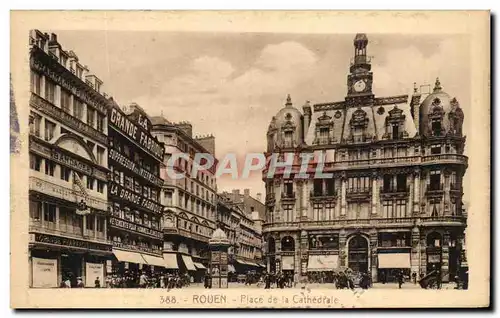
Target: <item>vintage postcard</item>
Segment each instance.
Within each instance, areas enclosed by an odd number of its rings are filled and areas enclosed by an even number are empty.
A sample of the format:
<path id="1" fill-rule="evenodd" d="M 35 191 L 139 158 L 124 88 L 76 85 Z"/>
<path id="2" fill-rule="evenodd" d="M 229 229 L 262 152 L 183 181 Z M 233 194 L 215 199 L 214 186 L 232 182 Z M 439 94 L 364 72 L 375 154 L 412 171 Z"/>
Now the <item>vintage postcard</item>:
<path id="1" fill-rule="evenodd" d="M 327 308 L 486 307 L 490 305 L 490 99 L 490 12 L 266 11 L 185 12 L 97 11 L 12 11 L 11 24 L 11 306 L 15 308 Z"/>

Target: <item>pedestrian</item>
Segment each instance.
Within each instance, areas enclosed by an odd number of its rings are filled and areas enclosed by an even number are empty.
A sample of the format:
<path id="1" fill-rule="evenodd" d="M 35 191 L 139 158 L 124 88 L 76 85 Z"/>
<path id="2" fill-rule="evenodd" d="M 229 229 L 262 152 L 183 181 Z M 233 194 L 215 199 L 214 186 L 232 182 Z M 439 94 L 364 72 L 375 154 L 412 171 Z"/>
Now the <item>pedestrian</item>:
<path id="1" fill-rule="evenodd" d="M 412 275 L 412 279 L 414 284 L 418 283 L 417 282 L 417 276 L 416 272 L 413 272 Z"/>
<path id="2" fill-rule="evenodd" d="M 141 272 L 139 279 L 139 287 L 142 288 L 146 288 L 146 286 L 148 282 L 148 280 L 146 274 L 143 272 Z"/>
<path id="3" fill-rule="evenodd" d="M 402 287 L 403 282 L 404 284 L 404 276 L 402 271 L 398 271 L 397 276 L 396 274 L 399 288 L 400 290 Z"/>
<path id="4" fill-rule="evenodd" d="M 437 277 L 436 276 L 437 289 L 441 289 L 442 281 L 441 273 L 440 269 L 437 269 L 436 273 Z"/>
<path id="5" fill-rule="evenodd" d="M 77 277 L 77 288 L 84 288 L 84 284 L 81 277 Z"/>
<path id="6" fill-rule="evenodd" d="M 265 289 L 270 289 L 271 279 L 270 274 L 266 272 L 264 277 L 265 285 Z"/>
<path id="7" fill-rule="evenodd" d="M 96 277 L 94 284 L 95 286 L 93 287 L 98 288 L 102 287 L 100 286 L 100 282 L 99 277 Z"/>

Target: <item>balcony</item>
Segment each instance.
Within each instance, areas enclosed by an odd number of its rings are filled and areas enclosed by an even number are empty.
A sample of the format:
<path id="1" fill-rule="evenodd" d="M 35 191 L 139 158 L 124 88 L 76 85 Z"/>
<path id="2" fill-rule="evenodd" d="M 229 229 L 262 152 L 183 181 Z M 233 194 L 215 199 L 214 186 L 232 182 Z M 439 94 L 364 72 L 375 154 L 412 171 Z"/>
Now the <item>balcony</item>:
<path id="1" fill-rule="evenodd" d="M 404 198 L 408 196 L 409 195 L 410 187 L 408 186 L 405 188 L 388 188 L 380 187 L 380 196 L 383 198 Z"/>
<path id="2" fill-rule="evenodd" d="M 444 192 L 444 188 L 442 183 L 438 184 L 430 184 L 426 186 L 426 196 L 439 197 L 443 196 Z"/>
<path id="3" fill-rule="evenodd" d="M 333 138 L 327 137 L 316 137 L 313 142 L 313 145 L 328 145 L 333 143 Z"/>
<path id="4" fill-rule="evenodd" d="M 294 201 L 296 199 L 295 192 L 283 192 L 282 191 L 281 196 L 282 201 Z"/>
<path id="5" fill-rule="evenodd" d="M 425 164 L 454 164 L 467 165 L 468 161 L 467 157 L 463 155 L 453 154 L 436 154 L 434 155 L 430 155 L 422 157 L 422 163 Z"/>
<path id="6" fill-rule="evenodd" d="M 463 192 L 463 190 L 460 184 L 457 184 L 454 183 L 450 184 L 450 192 L 453 194 L 457 195 L 461 195 Z"/>
<path id="7" fill-rule="evenodd" d="M 53 235 L 87 241 L 104 244 L 111 244 L 107 240 L 104 232 L 94 231 L 88 230 L 84 230 L 80 227 L 76 227 L 71 225 L 65 224 L 60 224 L 58 225 L 54 222 L 42 222 L 38 220 L 34 220 L 30 219 L 29 224 L 29 232 L 34 232 Z"/>
<path id="8" fill-rule="evenodd" d="M 162 251 L 160 250 L 153 249 L 149 247 L 142 246 L 129 244 L 115 241 L 116 242 L 112 242 L 113 247 L 118 247 L 118 248 L 130 250 L 140 252 L 146 252 L 159 255 L 160 256 L 162 255 Z"/>
<path id="9" fill-rule="evenodd" d="M 438 216 L 422 217 L 420 222 L 424 225 L 428 226 L 445 225 L 449 226 L 450 225 L 462 226 L 466 224 L 467 218 L 464 216 L 453 216 L 449 215 L 451 216 Z"/>
<path id="10" fill-rule="evenodd" d="M 399 218 L 381 218 L 359 219 L 341 219 L 317 221 L 289 222 L 279 222 L 268 224 L 263 228 L 263 232 L 269 232 L 279 230 L 295 230 L 302 229 L 306 230 L 325 229 L 359 228 L 388 227 L 412 227 L 417 222 L 418 218 L 406 217 Z"/>
<path id="11" fill-rule="evenodd" d="M 310 192 L 310 196 L 311 200 L 335 200 L 337 197 L 338 193 L 336 190 L 330 191 L 314 191 L 314 190 Z"/>

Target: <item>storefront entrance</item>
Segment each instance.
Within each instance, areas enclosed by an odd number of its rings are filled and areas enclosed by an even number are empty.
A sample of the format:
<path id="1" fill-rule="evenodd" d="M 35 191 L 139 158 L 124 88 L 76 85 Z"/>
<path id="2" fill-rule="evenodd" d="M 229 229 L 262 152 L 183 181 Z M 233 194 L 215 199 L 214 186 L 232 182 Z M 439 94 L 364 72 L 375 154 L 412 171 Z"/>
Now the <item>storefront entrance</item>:
<path id="1" fill-rule="evenodd" d="M 367 239 L 360 235 L 356 235 L 349 240 L 348 247 L 348 267 L 355 272 L 361 272 L 368 273 L 368 243 Z"/>
<path id="2" fill-rule="evenodd" d="M 77 286 L 77 278 L 82 276 L 82 255 L 78 254 L 64 253 L 61 256 L 61 265 L 62 279 L 69 278 L 71 284 L 72 289 Z"/>

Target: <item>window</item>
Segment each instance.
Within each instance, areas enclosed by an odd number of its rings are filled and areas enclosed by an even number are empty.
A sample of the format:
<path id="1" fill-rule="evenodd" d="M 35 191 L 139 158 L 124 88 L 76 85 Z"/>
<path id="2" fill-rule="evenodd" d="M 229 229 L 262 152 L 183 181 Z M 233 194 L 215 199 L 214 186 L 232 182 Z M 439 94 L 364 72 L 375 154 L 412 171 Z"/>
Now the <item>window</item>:
<path id="1" fill-rule="evenodd" d="M 97 154 L 96 159 L 98 164 L 100 165 L 104 165 L 105 163 L 105 149 L 103 147 L 97 146 L 96 151 Z"/>
<path id="2" fill-rule="evenodd" d="M 329 220 L 333 220 L 335 217 L 335 213 L 334 204 L 332 203 L 326 203 L 325 205 L 326 219 Z"/>
<path id="3" fill-rule="evenodd" d="M 396 217 L 400 218 L 405 217 L 406 217 L 406 201 L 404 200 L 397 200 L 396 205 Z"/>
<path id="4" fill-rule="evenodd" d="M 431 154 L 441 154 L 441 145 L 431 145 Z"/>
<path id="5" fill-rule="evenodd" d="M 433 119 L 432 122 L 432 130 L 433 136 L 441 136 L 442 131 L 441 124 L 441 120 L 437 119 Z"/>
<path id="6" fill-rule="evenodd" d="M 87 124 L 90 126 L 94 127 L 95 125 L 96 111 L 90 107 L 87 107 Z"/>
<path id="7" fill-rule="evenodd" d="M 61 89 L 61 96 L 60 100 L 61 100 L 60 106 L 61 104 L 61 109 L 67 113 L 71 113 L 70 105 L 71 101 L 71 96 L 69 92 L 64 89 Z"/>
<path id="8" fill-rule="evenodd" d="M 78 119 L 81 120 L 83 119 L 83 111 L 84 107 L 83 102 L 76 98 L 74 98 L 73 101 L 73 116 Z"/>
<path id="9" fill-rule="evenodd" d="M 87 215 L 86 218 L 86 229 L 89 230 L 94 230 L 95 222 L 95 216 L 93 215 Z"/>
<path id="10" fill-rule="evenodd" d="M 56 166 L 55 163 L 47 159 L 45 159 L 45 174 L 50 176 L 54 176 L 55 166 Z"/>
<path id="11" fill-rule="evenodd" d="M 97 231 L 100 232 L 104 232 L 105 220 L 105 218 L 101 217 L 96 217 L 97 221 Z"/>
<path id="12" fill-rule="evenodd" d="M 284 214 L 285 220 L 283 221 L 288 222 L 293 222 L 294 220 L 293 209 L 293 205 L 290 205 L 286 204 L 288 205 L 283 205 Z"/>
<path id="13" fill-rule="evenodd" d="M 284 192 L 287 197 L 293 197 L 293 181 L 291 180 L 285 180 L 284 183 L 284 188 L 285 192 Z"/>
<path id="14" fill-rule="evenodd" d="M 315 179 L 313 185 L 314 192 L 313 192 L 315 196 L 322 196 L 323 194 L 323 179 Z"/>
<path id="15" fill-rule="evenodd" d="M 81 67 L 77 65 L 76 68 L 76 76 L 81 79 L 83 74 L 83 69 Z"/>
<path id="16" fill-rule="evenodd" d="M 37 73 L 32 71 L 31 74 L 31 92 L 32 92 L 38 95 L 41 95 L 41 76 Z"/>
<path id="17" fill-rule="evenodd" d="M 30 133 L 36 135 L 34 136 L 40 137 L 41 135 L 41 125 L 42 117 L 39 115 L 33 112 L 30 113 L 30 114 L 32 121 L 32 122 L 30 125 Z"/>
<path id="18" fill-rule="evenodd" d="M 55 222 L 56 220 L 56 206 L 53 204 L 47 203 L 43 203 L 44 217 L 44 221 L 49 222 Z"/>
<path id="19" fill-rule="evenodd" d="M 98 180 L 97 183 L 97 191 L 100 193 L 104 193 L 105 183 L 102 181 Z"/>
<path id="20" fill-rule="evenodd" d="M 50 80 L 46 78 L 45 83 L 45 99 L 54 104 L 55 102 L 55 93 L 56 85 Z"/>
<path id="21" fill-rule="evenodd" d="M 392 124 L 392 139 L 398 139 L 400 138 L 399 129 L 399 124 Z"/>
<path id="22" fill-rule="evenodd" d="M 56 127 L 56 124 L 46 119 L 45 120 L 45 133 L 44 137 L 45 141 L 49 141 L 53 139 Z"/>
<path id="23" fill-rule="evenodd" d="M 407 188 L 407 176 L 404 174 L 399 174 L 396 176 L 397 186 L 397 191 L 400 192 L 405 192 Z"/>
<path id="24" fill-rule="evenodd" d="M 66 67 L 67 61 L 68 60 L 67 56 L 66 56 L 62 54 L 60 56 L 60 61 L 61 65 L 64 65 L 62 66 Z"/>
<path id="25" fill-rule="evenodd" d="M 30 199 L 29 204 L 30 214 L 30 218 L 36 221 L 39 221 L 41 218 L 42 206 L 41 202 L 37 201 L 31 201 Z"/>
<path id="26" fill-rule="evenodd" d="M 61 166 L 61 176 L 60 176 L 62 180 L 69 181 L 71 172 L 71 169 L 67 168 L 68 167 Z"/>
<path id="27" fill-rule="evenodd" d="M 97 114 L 97 130 L 101 132 L 104 132 L 105 121 L 105 117 L 102 114 L 98 113 Z"/>
<path id="28" fill-rule="evenodd" d="M 391 201 L 384 201 L 383 204 L 383 216 L 386 218 L 392 218 L 394 217 L 393 210 L 393 202 Z"/>
<path id="29" fill-rule="evenodd" d="M 42 158 L 36 155 L 32 154 L 30 154 L 30 168 L 37 171 L 41 171 L 42 159 Z"/>
<path id="30" fill-rule="evenodd" d="M 284 136 L 284 146 L 287 147 L 293 147 L 293 132 L 291 131 L 285 131 Z"/>
<path id="31" fill-rule="evenodd" d="M 393 176 L 391 175 L 384 175 L 383 178 L 383 188 L 384 192 L 390 192 L 392 190 L 393 186 L 392 187 L 393 181 Z"/>
<path id="32" fill-rule="evenodd" d="M 88 189 L 93 190 L 94 188 L 94 180 L 95 182 L 94 178 L 87 176 L 87 187 Z"/>

